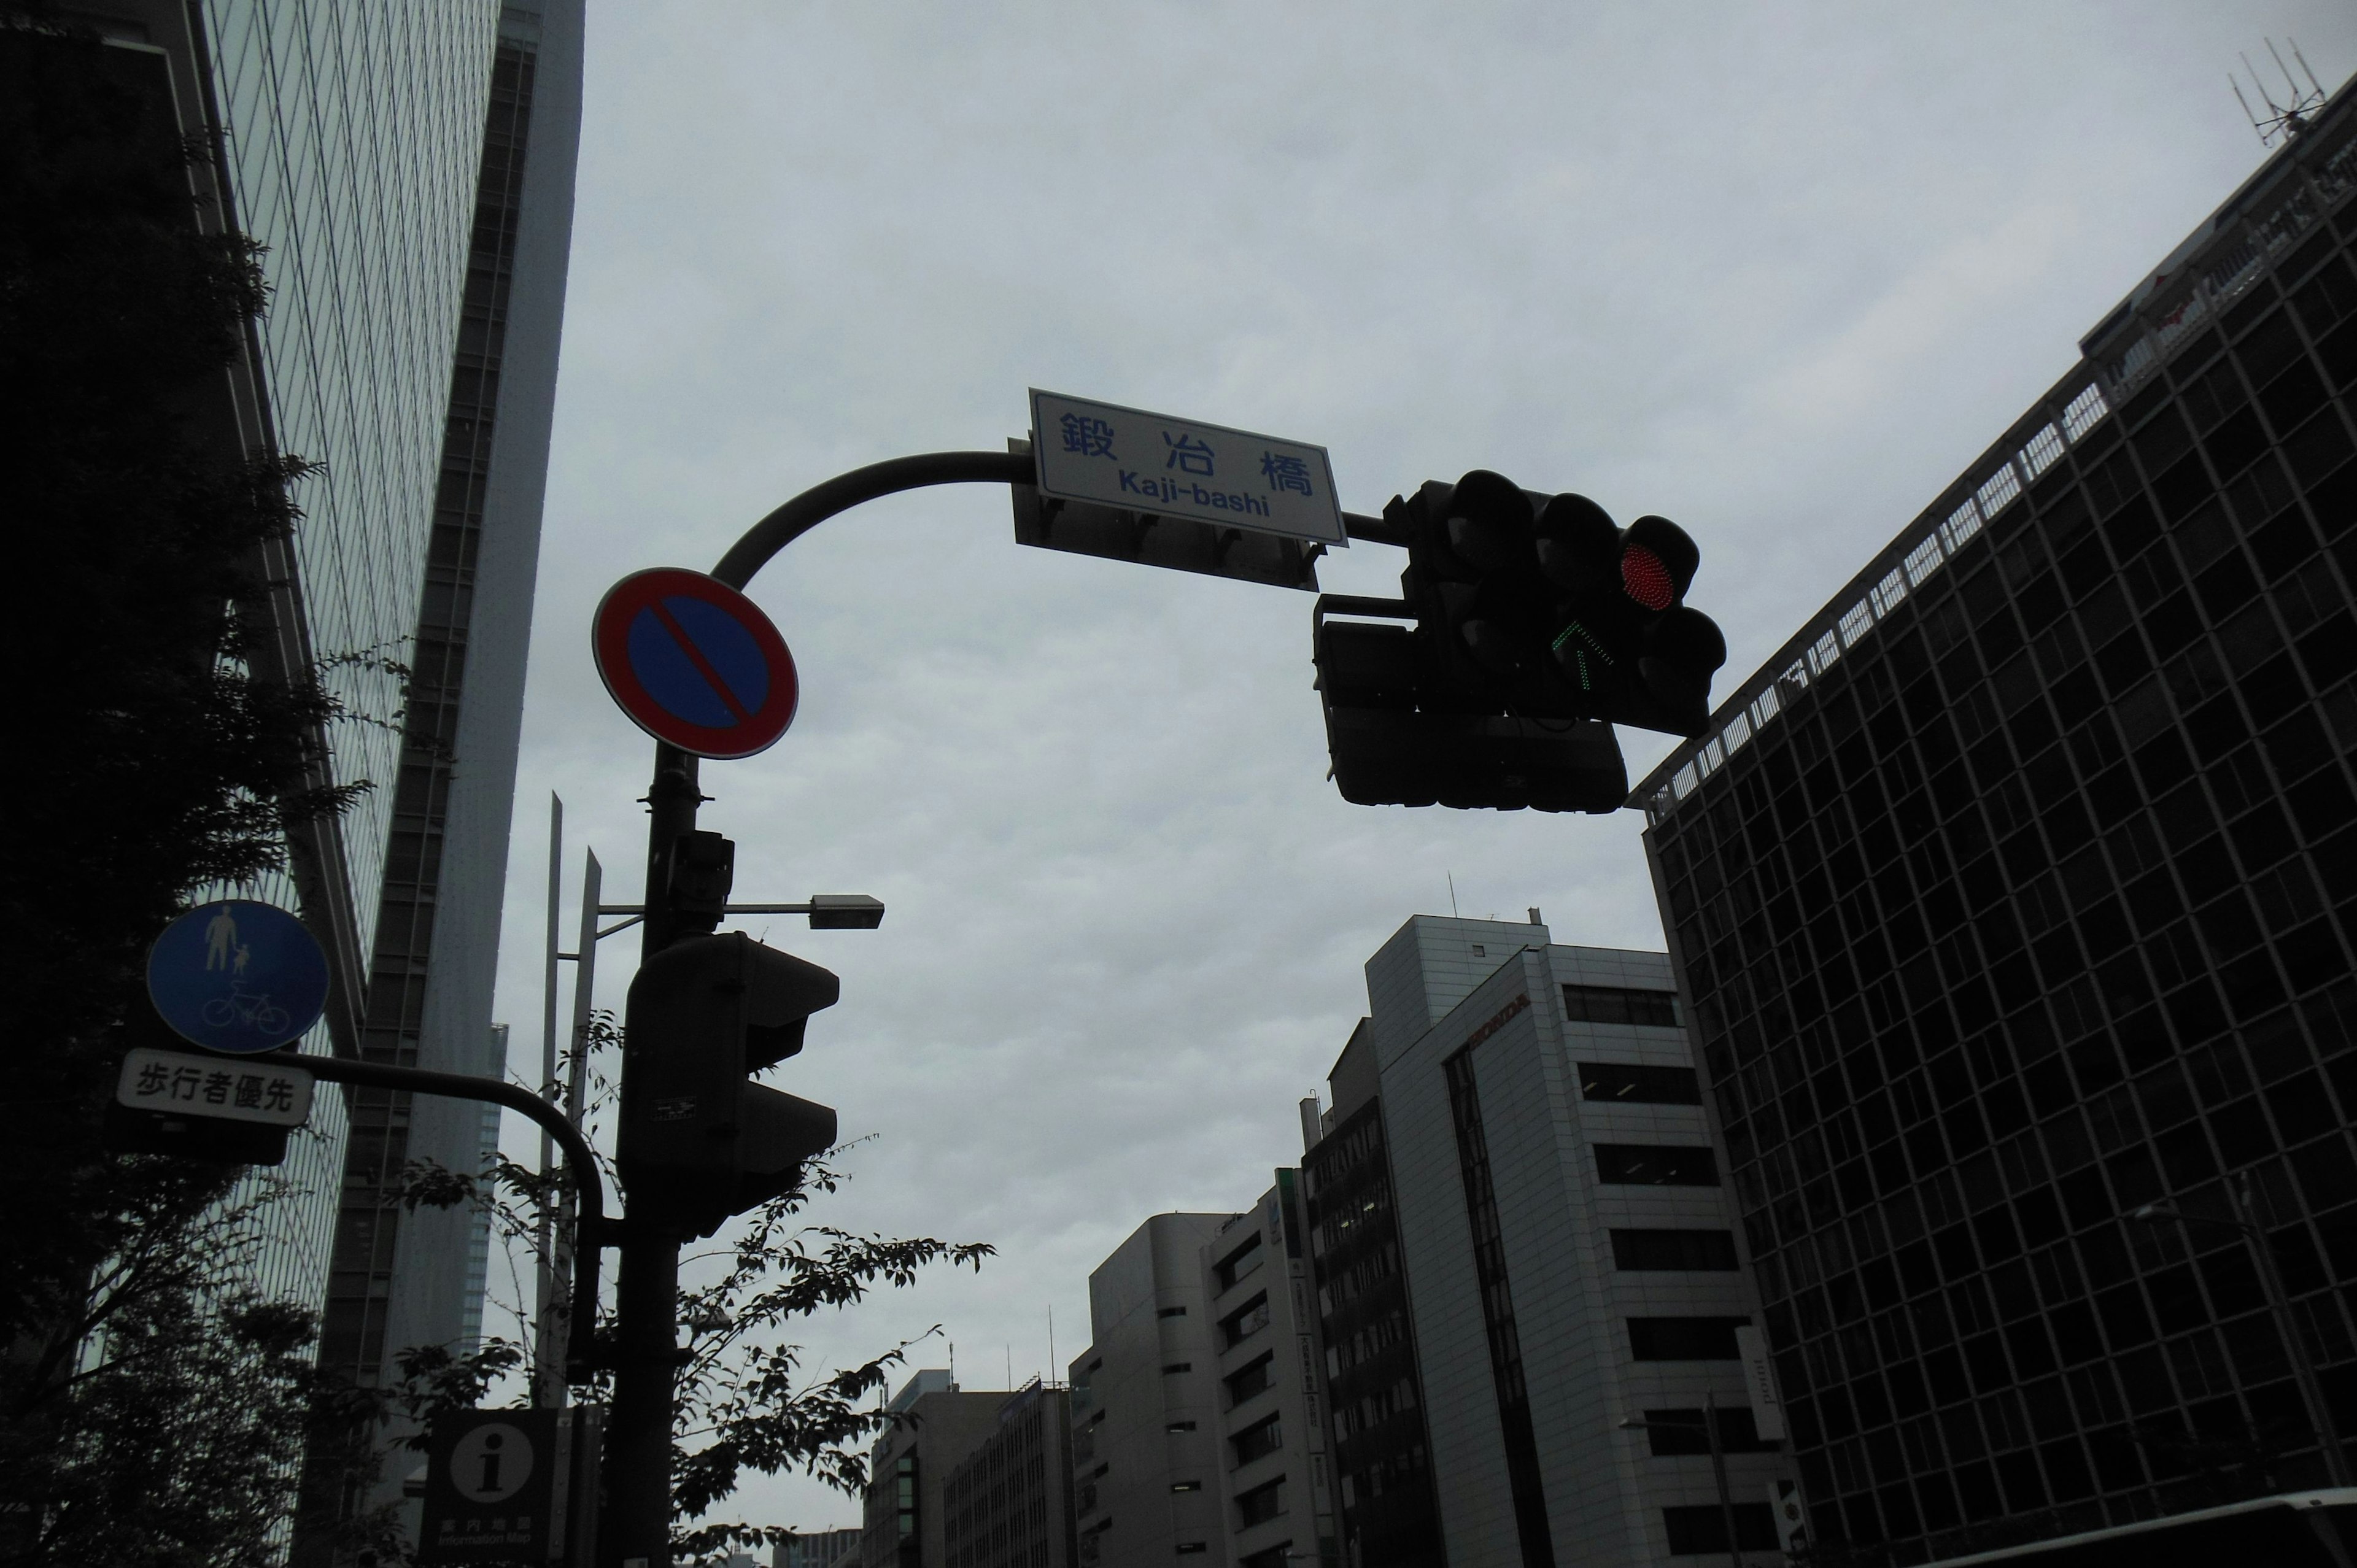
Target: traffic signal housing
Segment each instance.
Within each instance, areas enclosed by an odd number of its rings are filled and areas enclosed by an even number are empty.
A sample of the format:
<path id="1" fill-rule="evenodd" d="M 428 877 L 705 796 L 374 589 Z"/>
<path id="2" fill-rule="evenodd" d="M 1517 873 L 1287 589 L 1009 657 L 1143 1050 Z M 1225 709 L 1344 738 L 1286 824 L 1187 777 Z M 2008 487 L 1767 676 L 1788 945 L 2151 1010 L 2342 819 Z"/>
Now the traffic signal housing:
<path id="1" fill-rule="evenodd" d="M 1700 564 L 1699 548 L 1668 519 L 1647 515 L 1620 529 L 1599 505 L 1581 495 L 1525 492 L 1497 473 L 1475 469 L 1452 485 L 1428 482 L 1411 499 L 1394 498 L 1384 517 L 1410 551 L 1402 585 L 1440 673 L 1469 694 L 1525 719 L 1590 718 L 1689 736 L 1707 727 L 1710 677 L 1726 659 L 1725 640 L 1713 621 L 1683 601 Z"/>
<path id="2" fill-rule="evenodd" d="M 1643 516 L 1623 529 L 1587 497 L 1525 491 L 1497 473 L 1476 469 L 1452 484 L 1431 482 L 1386 507 L 1383 537 L 1409 550 L 1401 600 L 1324 596 L 1314 612 L 1314 652 L 1337 784 L 1352 802 L 1607 812 L 1626 803 L 1626 773 L 1612 724 L 1693 736 L 1706 727 L 1710 678 L 1725 659 L 1725 642 L 1710 618 L 1683 602 L 1701 560 L 1693 540 L 1667 519 Z"/>
<path id="3" fill-rule="evenodd" d="M 629 1192 L 631 1219 L 685 1240 L 710 1235 L 727 1220 L 797 1186 L 805 1161 L 834 1144 L 838 1128 L 835 1111 L 748 1080 L 748 1076 L 802 1051 L 808 1017 L 839 1000 L 840 980 L 830 971 L 732 932 L 683 938 L 646 959 L 633 981 L 628 996 L 619 1165 Z"/>

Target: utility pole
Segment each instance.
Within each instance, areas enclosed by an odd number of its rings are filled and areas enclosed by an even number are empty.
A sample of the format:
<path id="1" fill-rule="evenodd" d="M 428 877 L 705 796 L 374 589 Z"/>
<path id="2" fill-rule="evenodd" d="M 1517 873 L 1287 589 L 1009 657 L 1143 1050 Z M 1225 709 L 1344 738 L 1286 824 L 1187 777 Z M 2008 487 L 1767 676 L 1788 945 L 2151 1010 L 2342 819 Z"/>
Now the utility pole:
<path id="1" fill-rule="evenodd" d="M 679 1357 L 676 1319 L 680 1241 L 648 1219 L 625 1217 L 618 1273 L 612 1419 L 608 1429 L 608 1525 L 601 1532 L 602 1552 L 624 1568 L 669 1568 L 673 1426 Z M 694 830 L 701 797 L 695 757 L 660 744 L 647 802 L 650 815 L 641 961 L 653 957 L 674 940 L 676 922 L 670 897 L 671 854 L 677 840 Z"/>

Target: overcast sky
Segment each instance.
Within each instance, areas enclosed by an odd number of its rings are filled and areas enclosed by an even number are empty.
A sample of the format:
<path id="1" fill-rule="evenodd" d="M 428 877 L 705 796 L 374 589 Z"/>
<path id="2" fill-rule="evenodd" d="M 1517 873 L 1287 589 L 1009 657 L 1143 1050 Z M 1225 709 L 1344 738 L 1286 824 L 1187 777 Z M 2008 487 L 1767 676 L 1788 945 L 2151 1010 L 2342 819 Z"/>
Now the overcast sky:
<path id="1" fill-rule="evenodd" d="M 2357 16 L 2325 1 L 1877 5 L 1351 4 L 655 5 L 593 5 L 575 242 L 506 918 L 500 1010 L 534 1075 L 547 795 L 566 798 L 566 929 L 585 842 L 609 867 L 608 899 L 638 897 L 650 746 L 603 695 L 588 655 L 589 612 L 615 577 L 650 564 L 706 567 L 768 508 L 837 471 L 898 454 L 1004 446 L 1035 386 L 1324 444 L 1351 510 L 1475 467 L 1684 523 L 1705 552 L 1691 597 L 1725 628 L 1739 681 L 2075 361 L 2075 343 L 2265 156 L 2226 85 L 2238 53 L 2291 35 L 2329 89 L 2357 64 Z M 817 1217 L 848 1228 L 996 1242 L 999 1259 L 808 1326 L 821 1361 L 851 1359 L 942 1323 L 968 1389 L 1026 1378 L 1086 1346 L 1087 1273 L 1149 1213 L 1244 1208 L 1301 1152 L 1295 1102 L 1315 1090 L 1364 1006 L 1363 960 L 1414 913 L 1499 915 L 1541 907 L 1557 942 L 1660 949 L 1637 818 L 1352 808 L 1328 784 L 1306 595 L 1017 547 L 1005 490 L 968 486 L 870 504 L 795 544 L 752 585 L 795 652 L 804 690 L 793 731 L 758 759 L 706 766 L 705 824 L 736 838 L 740 899 L 870 891 L 891 910 L 879 932 L 808 933 L 796 919 L 748 928 L 841 973 L 844 993 L 778 1084 L 839 1108 L 856 1181 Z M 796 1481 L 746 1488 L 744 1518 L 811 1529 L 856 1521 L 855 1502 Z M 1399 552 L 1361 544 L 1321 564 L 1329 591 L 1395 592 Z M 619 1008 L 636 935 L 609 943 L 598 1000 Z M 1634 780 L 1667 743 L 1623 731 Z"/>

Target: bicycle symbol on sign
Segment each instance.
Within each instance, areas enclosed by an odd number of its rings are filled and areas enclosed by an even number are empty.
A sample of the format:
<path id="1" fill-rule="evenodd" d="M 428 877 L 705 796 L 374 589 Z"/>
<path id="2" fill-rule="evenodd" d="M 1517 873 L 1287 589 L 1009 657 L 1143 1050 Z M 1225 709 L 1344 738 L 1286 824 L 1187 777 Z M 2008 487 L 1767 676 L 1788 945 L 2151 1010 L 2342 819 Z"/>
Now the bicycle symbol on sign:
<path id="1" fill-rule="evenodd" d="M 201 1010 L 204 1022 L 212 1027 L 226 1027 L 235 1023 L 269 1034 L 284 1031 L 291 1021 L 285 1011 L 273 1004 L 267 993 L 251 993 L 233 988 L 231 995 L 205 1002 Z"/>

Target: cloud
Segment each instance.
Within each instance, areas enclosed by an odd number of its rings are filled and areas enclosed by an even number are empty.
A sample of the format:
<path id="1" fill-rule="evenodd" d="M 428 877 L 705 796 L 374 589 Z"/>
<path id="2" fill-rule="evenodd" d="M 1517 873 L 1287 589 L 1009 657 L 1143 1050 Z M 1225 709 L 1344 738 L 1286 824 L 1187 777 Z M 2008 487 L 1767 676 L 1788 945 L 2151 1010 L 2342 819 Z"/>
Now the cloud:
<path id="1" fill-rule="evenodd" d="M 567 801 L 569 909 L 583 843 L 597 847 L 614 902 L 637 897 L 649 746 L 607 702 L 587 660 L 587 614 L 612 579 L 650 564 L 704 566 L 779 499 L 840 469 L 902 452 L 1001 446 L 1035 384 L 1327 444 L 1352 510 L 1477 466 L 1682 521 L 1706 552 L 1695 597 L 1726 625 L 1740 679 L 2072 361 L 2075 339 L 2259 159 L 2217 74 L 2258 36 L 2292 28 L 2320 71 L 2357 59 L 2357 22 L 2318 3 L 1970 7 L 1147 4 L 600 5 L 593 11 L 576 241 L 534 639 L 499 1006 L 534 1056 L 546 795 Z M 1635 819 L 1353 809 L 1327 784 L 1305 596 L 1015 547 L 1005 493 L 954 488 L 876 502 L 798 542 L 754 582 L 801 663 L 804 704 L 792 733 L 761 758 L 705 768 L 705 824 L 735 836 L 745 897 L 869 890 L 891 908 L 876 933 L 754 928 L 844 976 L 844 997 L 776 1081 L 840 1109 L 857 1177 L 821 1217 L 856 1229 L 995 1240 L 999 1260 L 811 1325 L 813 1349 L 840 1363 L 942 1321 L 972 1385 L 1047 1368 L 1048 1308 L 1067 1359 L 1086 1343 L 1086 1273 L 1152 1211 L 1244 1207 L 1299 1150 L 1297 1114 L 1365 1007 L 1360 964 L 1409 915 L 1448 908 L 1512 918 L 1537 904 L 1563 942 L 1659 947 Z M 797 1481 L 747 1488 L 755 1521 L 813 1527 L 856 1520 L 856 1506 Z M 1361 544 L 1321 564 L 1331 591 L 1390 592 L 1398 553 Z M 607 945 L 598 999 L 619 1007 L 635 952 L 626 937 Z M 1627 735 L 1634 777 L 1667 742 Z"/>

